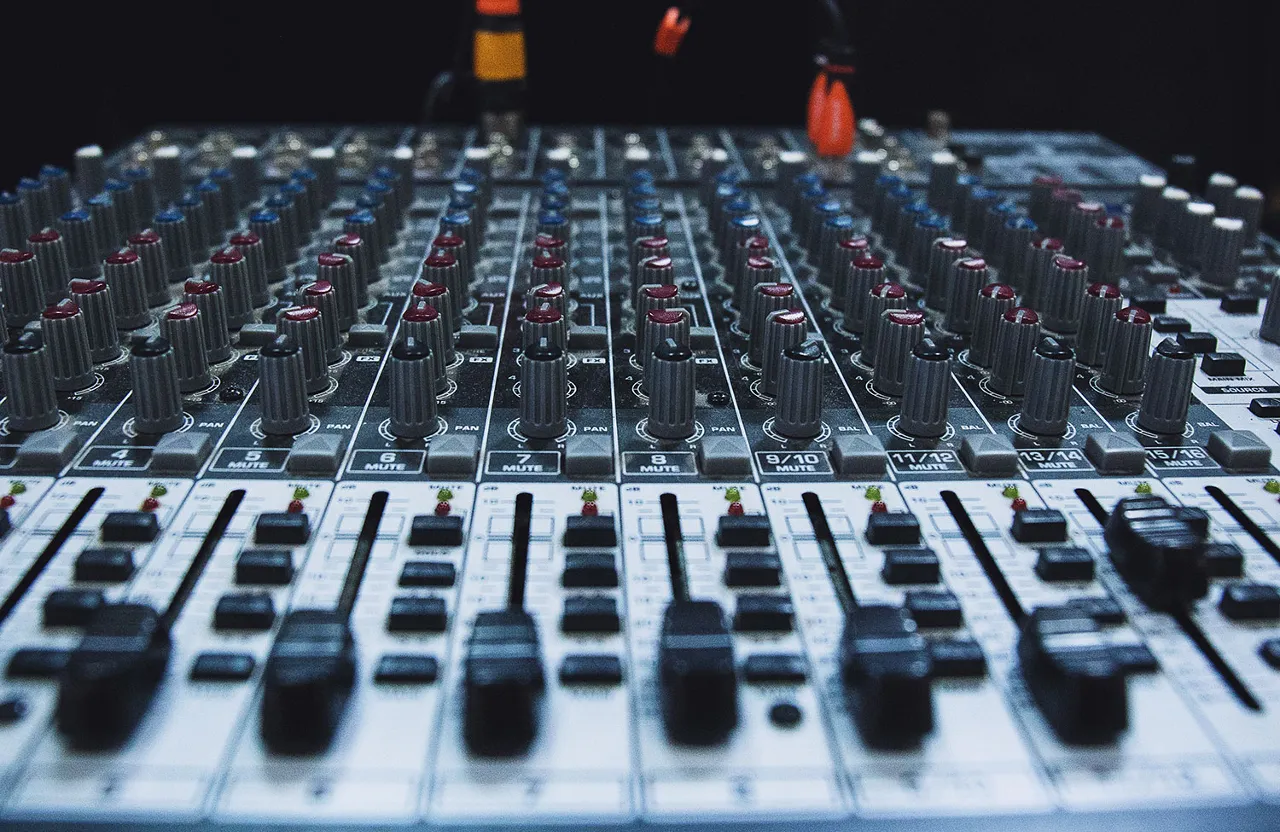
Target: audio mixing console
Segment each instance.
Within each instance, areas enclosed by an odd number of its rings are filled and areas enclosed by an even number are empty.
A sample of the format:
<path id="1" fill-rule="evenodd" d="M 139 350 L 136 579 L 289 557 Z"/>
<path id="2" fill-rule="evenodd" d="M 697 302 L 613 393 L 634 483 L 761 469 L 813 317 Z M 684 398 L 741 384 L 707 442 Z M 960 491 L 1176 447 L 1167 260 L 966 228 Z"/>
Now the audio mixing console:
<path id="1" fill-rule="evenodd" d="M 259 828 L 676 824 L 967 829 L 1275 829 L 1280 822 L 1280 443 L 1280 249 L 1259 228 L 1263 195 L 1223 174 L 1193 182 L 1091 134 L 894 132 L 864 121 L 851 158 L 815 159 L 800 130 L 529 128 L 515 147 L 460 128 L 159 128 L 111 154 L 90 146 L 0 195 L 0 290 L 7 333 L 0 365 L 0 827 Z"/>

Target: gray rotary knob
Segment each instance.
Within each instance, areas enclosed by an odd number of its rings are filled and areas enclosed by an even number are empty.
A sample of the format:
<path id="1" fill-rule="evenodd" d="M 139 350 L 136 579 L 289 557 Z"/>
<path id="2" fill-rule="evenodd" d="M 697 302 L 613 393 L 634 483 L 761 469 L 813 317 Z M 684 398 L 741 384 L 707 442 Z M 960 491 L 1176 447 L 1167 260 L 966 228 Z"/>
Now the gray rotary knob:
<path id="1" fill-rule="evenodd" d="M 1245 222 L 1238 218 L 1219 217 L 1212 220 L 1203 244 L 1201 276 L 1204 280 L 1219 286 L 1228 287 L 1233 286 L 1240 274 L 1241 254 L 1245 240 Z"/>
<path id="2" fill-rule="evenodd" d="M 995 339 L 995 350 L 991 367 L 990 386 L 992 390 L 1006 397 L 1022 395 L 1025 389 L 1027 375 L 1032 355 L 1040 339 L 1040 328 L 1039 317 L 1034 310 L 1024 307 L 1016 307 L 1006 312 L 997 321 Z"/>
<path id="3" fill-rule="evenodd" d="M 249 203 L 258 198 L 262 175 L 258 150 L 250 144 L 234 148 L 231 154 L 230 167 L 237 184 L 237 199 L 241 205 Z"/>
<path id="4" fill-rule="evenodd" d="M 1264 310 L 1259 332 L 1261 338 L 1272 343 L 1280 344 L 1280 279 L 1273 279 L 1269 291 Z M 3 268 L 5 252 L 0 252 L 0 268 Z"/>
<path id="5" fill-rule="evenodd" d="M 9 192 L 0 192 L 0 246 L 7 247 L 19 247 L 25 245 L 26 238 L 31 231 L 31 223 L 27 205 L 20 194 Z"/>
<path id="6" fill-rule="evenodd" d="M 771 258 L 772 251 L 768 238 L 756 233 L 739 243 L 731 253 L 731 258 L 727 266 L 724 280 L 733 290 L 734 305 L 741 310 L 742 292 L 749 292 L 749 287 L 743 288 L 749 279 L 746 273 L 747 263 L 752 258 Z"/>
<path id="7" fill-rule="evenodd" d="M 52 228 L 45 228 L 28 236 L 28 250 L 36 255 L 45 304 L 51 304 L 66 296 L 68 284 L 71 277 L 65 237 L 58 231 Z"/>
<path id="8" fill-rule="evenodd" d="M 813 439 L 819 435 L 822 427 L 823 367 L 824 358 L 821 344 L 815 340 L 807 340 L 783 351 L 781 355 L 773 427 L 778 434 L 790 439 Z"/>
<path id="9" fill-rule="evenodd" d="M 204 214 L 205 236 L 203 242 L 204 248 L 210 248 L 218 245 L 227 227 L 227 197 L 219 183 L 210 178 L 206 178 L 197 184 L 192 192 L 199 200 Z"/>
<path id="10" fill-rule="evenodd" d="M 976 328 L 979 306 L 979 294 L 989 282 L 989 271 L 985 258 L 966 257 L 952 262 L 949 268 L 949 277 L 946 282 L 947 296 L 944 305 L 946 312 L 944 323 L 946 330 L 957 335 L 971 335 Z"/>
<path id="11" fill-rule="evenodd" d="M 881 152 L 863 150 L 856 153 L 853 161 L 854 181 L 854 202 L 865 213 L 870 213 L 874 206 L 876 198 L 876 184 L 881 174 L 883 158 Z"/>
<path id="12" fill-rule="evenodd" d="M 134 428 L 138 433 L 150 435 L 164 434 L 181 428 L 185 421 L 175 356 L 171 343 L 159 335 L 136 339 L 130 352 L 130 370 L 133 388 Z"/>
<path id="13" fill-rule="evenodd" d="M 927 195 L 927 199 L 930 206 L 940 214 L 948 214 L 955 196 L 956 180 L 959 170 L 959 161 L 955 154 L 948 150 L 942 150 L 931 154 Z"/>
<path id="14" fill-rule="evenodd" d="M 40 264 L 34 252 L 3 248 L 0 252 L 0 287 L 3 291 L 4 313 L 8 325 L 19 327 L 37 319 L 44 307 L 44 289 L 41 277 Z"/>
<path id="15" fill-rule="evenodd" d="M 670 257 L 670 239 L 664 235 L 655 237 L 645 237 L 637 239 L 632 246 L 631 264 L 636 264 L 650 257 Z M 568 262 L 567 249 L 564 241 L 554 237 L 539 235 L 535 240 L 535 251 L 550 254 L 555 254 Z"/>
<path id="16" fill-rule="evenodd" d="M 1123 303 L 1120 289 L 1115 285 L 1103 283 L 1093 283 L 1085 292 L 1076 353 L 1077 360 L 1083 365 L 1096 367 L 1102 365 L 1109 343 L 1111 325 Z"/>
<path id="17" fill-rule="evenodd" d="M 108 255 L 103 264 L 103 280 L 108 284 L 114 307 L 114 320 L 117 327 L 122 330 L 138 329 L 151 323 L 142 259 L 133 249 L 123 248 Z"/>
<path id="18" fill-rule="evenodd" d="M 867 257 L 871 251 L 870 241 L 864 236 L 852 236 L 847 239 L 841 240 L 837 245 L 831 260 L 827 265 L 827 272 L 824 281 L 831 291 L 829 306 L 837 311 L 844 311 L 850 289 L 850 272 L 854 261 Z M 870 285 L 885 281 L 882 275 L 878 280 L 873 280 Z"/>
<path id="19" fill-rule="evenodd" d="M 274 436 L 291 436 L 307 430 L 311 425 L 307 391 L 304 379 L 304 360 L 301 347 L 287 334 L 280 334 L 269 344 L 261 348 L 259 360 L 259 389 L 261 397 L 260 427 L 263 433 Z"/>
<path id="20" fill-rule="evenodd" d="M 388 262 L 387 251 L 383 244 L 383 231 L 374 213 L 368 210 L 359 210 L 349 214 L 344 218 L 342 228 L 343 234 L 349 237 L 359 237 L 368 247 L 371 263 L 378 265 Z M 370 275 L 370 282 L 377 282 Z"/>
<path id="21" fill-rule="evenodd" d="M 808 331 L 808 324 L 806 314 L 801 309 L 789 309 L 773 312 L 765 319 L 763 332 L 754 334 L 763 338 L 763 353 L 761 357 L 761 391 L 765 396 L 774 397 L 778 395 L 782 357 L 784 351 L 802 343 Z"/>
<path id="22" fill-rule="evenodd" d="M 49 189 L 52 206 L 55 212 L 66 212 L 72 208 L 72 183 L 70 173 L 64 168 L 54 165 L 43 165 L 39 173 L 41 182 L 45 183 Z M 96 176 L 85 181 L 84 194 L 95 193 L 101 190 L 105 176 Z"/>
<path id="23" fill-rule="evenodd" d="M 325 210 L 336 199 L 339 183 L 339 169 L 336 150 L 332 147 L 327 146 L 311 149 L 308 158 L 308 168 L 314 175 L 316 203 L 322 217 Z M 412 151 L 410 150 L 409 168 L 407 172 L 407 181 L 408 195 L 411 195 L 413 186 Z"/>
<path id="24" fill-rule="evenodd" d="M 932 246 L 938 240 L 947 238 L 948 232 L 946 220 L 935 215 L 927 215 L 917 219 L 907 233 L 904 243 L 905 263 L 915 281 L 922 289 L 927 287 Z"/>
<path id="25" fill-rule="evenodd" d="M 425 301 L 419 300 L 411 303 L 402 316 L 401 327 L 401 339 L 413 338 L 427 346 L 431 352 L 432 374 L 436 395 L 445 392 L 449 381 L 446 370 L 448 363 L 446 342 L 450 340 L 446 338 L 444 322 L 438 310 Z"/>
<path id="26" fill-rule="evenodd" d="M 245 259 L 252 307 L 266 306 L 271 300 L 266 250 L 261 237 L 251 230 L 240 230 L 229 237 L 228 244 L 241 252 Z"/>
<path id="27" fill-rule="evenodd" d="M 1098 218 L 1087 227 L 1085 235 L 1085 259 L 1090 265 L 1092 279 L 1104 282 L 1117 280 L 1123 271 L 1123 253 L 1126 240 L 1126 226 L 1123 218 L 1114 216 Z"/>
<path id="28" fill-rule="evenodd" d="M 553 255 L 536 254 L 532 261 L 530 271 L 530 285 L 551 284 L 568 285 L 570 277 L 565 260 Z"/>
<path id="29" fill-rule="evenodd" d="M 748 360 L 753 366 L 759 368 L 763 366 L 765 325 L 770 315 L 778 311 L 794 308 L 799 302 L 795 287 L 789 283 L 765 283 L 756 285 L 754 296 L 750 304 L 751 312 L 751 326 L 744 329 L 749 333 Z M 740 326 L 747 321 L 742 319 Z"/>
<path id="30" fill-rule="evenodd" d="M 261 209 L 252 213 L 249 218 L 249 230 L 259 239 L 262 249 L 267 283 L 279 282 L 285 279 L 288 253 L 281 216 L 273 210 Z"/>
<path id="31" fill-rule="evenodd" d="M 669 339 L 657 346 L 654 352 L 647 381 L 649 400 L 646 432 L 659 440 L 680 440 L 689 438 L 696 431 L 695 362 L 691 349 Z"/>
<path id="32" fill-rule="evenodd" d="M 1025 391 L 1018 420 L 1018 427 L 1030 433 L 1045 436 L 1063 436 L 1069 425 L 1069 406 L 1075 370 L 1075 360 L 1071 349 L 1052 337 L 1042 338 L 1030 358 Z"/>
<path id="33" fill-rule="evenodd" d="M 298 250 L 308 242 L 312 228 L 310 199 L 306 185 L 295 178 L 280 187 L 279 193 L 268 199 L 264 205 L 280 212 L 285 220 L 286 228 L 292 228 L 291 250 L 296 260 Z M 370 202 L 370 195 L 367 190 L 356 199 L 356 207 L 369 207 L 379 218 L 388 220 L 385 227 L 391 225 L 391 218 L 387 216 L 380 205 L 376 209 Z"/>
<path id="34" fill-rule="evenodd" d="M 682 308 L 652 310 L 647 314 L 640 339 L 642 367 L 648 372 L 654 349 L 669 338 L 682 346 L 690 346 L 690 331 L 691 327 L 689 313 Z"/>
<path id="35" fill-rule="evenodd" d="M 1105 205 L 1099 202 L 1089 201 L 1083 201 L 1072 206 L 1069 213 L 1066 234 L 1064 241 L 1068 252 L 1084 252 L 1086 248 L 1086 236 L 1089 228 L 1099 220 L 1105 218 L 1106 214 Z"/>
<path id="36" fill-rule="evenodd" d="M 1158 223 L 1160 212 L 1160 201 L 1161 195 L 1168 184 L 1164 176 L 1156 174 L 1145 174 L 1140 176 L 1134 202 L 1132 214 L 1132 222 L 1137 231 L 1150 234 L 1154 232 Z"/>
<path id="37" fill-rule="evenodd" d="M 474 252 L 480 248 L 480 225 L 474 219 L 471 211 L 467 210 L 455 209 L 445 213 L 440 222 L 440 232 L 459 236 L 464 240 L 469 251 Z"/>
<path id="38" fill-rule="evenodd" d="M 675 273 L 672 259 L 668 256 L 647 258 L 638 263 L 635 276 L 637 286 L 658 284 L 663 285 L 675 283 Z"/>
<path id="39" fill-rule="evenodd" d="M 568 296 L 563 284 L 553 282 L 532 285 L 525 295 L 525 310 L 536 308 L 544 304 L 550 305 L 564 316 L 568 314 Z"/>
<path id="40" fill-rule="evenodd" d="M 121 173 L 121 178 L 133 186 L 137 199 L 137 209 L 135 226 L 139 229 L 147 224 L 154 215 L 157 209 L 154 182 L 151 171 L 147 168 L 141 167 L 125 168 Z"/>
<path id="41" fill-rule="evenodd" d="M 1109 342 L 1099 378 L 1099 383 L 1102 389 L 1119 396 L 1133 396 L 1143 391 L 1146 365 L 1148 360 L 1152 330 L 1151 316 L 1144 309 L 1128 306 L 1118 311 L 1110 323 Z"/>
<path id="42" fill-rule="evenodd" d="M 1063 180 L 1061 176 L 1047 174 L 1034 177 L 1031 184 L 1028 213 L 1036 223 L 1043 225 L 1047 223 L 1049 207 L 1052 193 L 1063 187 Z"/>
<path id="43" fill-rule="evenodd" d="M 1047 228 L 1050 233 L 1065 240 L 1070 220 L 1070 215 L 1075 206 L 1084 200 L 1084 196 L 1080 191 L 1069 188 L 1060 188 L 1051 193 L 1049 205 L 1049 219 Z"/>
<path id="44" fill-rule="evenodd" d="M 84 208 L 89 214 L 96 244 L 95 253 L 98 259 L 104 256 L 123 240 L 118 209 L 110 194 L 103 192 L 84 200 Z"/>
<path id="45" fill-rule="evenodd" d="M 212 377 L 209 371 L 202 321 L 198 307 L 192 303 L 182 303 L 166 311 L 160 320 L 160 333 L 172 346 L 180 391 L 185 394 L 196 393 L 207 389 L 212 383 Z"/>
<path id="46" fill-rule="evenodd" d="M 1027 217 L 1015 217 L 1006 221 L 1001 231 L 998 249 L 1001 255 L 1001 273 L 1003 281 L 1018 287 L 1024 285 L 1024 276 L 1031 245 L 1035 240 L 1038 230 L 1037 224 Z"/>
<path id="47" fill-rule="evenodd" d="M 226 167 L 210 169 L 208 179 L 218 185 L 222 195 L 222 212 L 221 227 L 225 231 L 235 228 L 238 220 L 239 211 L 241 207 L 238 184 L 232 171 Z"/>
<path id="48" fill-rule="evenodd" d="M 27 331 L 7 342 L 0 353 L 6 397 L 7 426 L 11 431 L 32 432 L 52 427 L 59 422 L 59 413 L 50 358 L 39 332 Z"/>
<path id="49" fill-rule="evenodd" d="M 873 288 L 887 282 L 883 260 L 868 253 L 853 258 L 847 271 L 842 275 L 838 275 L 832 292 L 831 306 L 844 313 L 843 324 L 845 330 L 856 334 L 863 333 L 867 318 L 866 313 L 868 298 Z"/>
<path id="50" fill-rule="evenodd" d="M 854 218 L 847 214 L 837 214 L 826 218 L 820 230 L 817 245 L 811 264 L 817 268 L 819 282 L 827 286 L 833 285 L 835 275 L 841 260 L 841 243 L 854 237 Z"/>
<path id="51" fill-rule="evenodd" d="M 444 250 L 432 252 L 424 261 L 420 280 L 445 286 L 454 300 L 450 325 L 455 333 L 461 328 L 463 321 L 463 308 L 466 304 L 464 288 L 461 269 L 453 253 Z"/>
<path id="52" fill-rule="evenodd" d="M 760 217 L 752 212 L 733 217 L 726 222 L 721 240 L 720 253 L 722 263 L 726 268 L 728 275 L 732 275 L 733 257 L 735 253 L 743 243 L 752 238 L 760 235 L 762 225 Z M 832 229 L 832 240 L 838 239 L 839 229 Z M 848 217 L 850 229 L 853 221 Z"/>
<path id="53" fill-rule="evenodd" d="M 1174 339 L 1166 337 L 1155 349 L 1146 368 L 1146 381 L 1137 416 L 1137 423 L 1140 428 L 1158 434 L 1181 435 L 1185 428 L 1195 372 L 1195 354 Z"/>
<path id="54" fill-rule="evenodd" d="M 541 337 L 534 343 L 524 348 L 521 366 L 521 378 L 519 430 L 524 436 L 535 439 L 553 439 L 564 434 L 567 428 L 567 366 L 565 352 L 561 347 L 545 337 Z"/>
<path id="55" fill-rule="evenodd" d="M 183 184 L 182 158 L 181 149 L 175 145 L 166 145 L 156 149 L 152 156 L 152 164 L 154 171 L 154 185 L 157 196 L 163 203 L 170 203 L 180 198 Z"/>
<path id="56" fill-rule="evenodd" d="M 85 316 L 76 303 L 67 297 L 56 304 L 45 309 L 42 315 L 42 330 L 51 365 L 55 390 L 63 392 L 75 392 L 89 387 L 94 381 L 93 362 L 90 352 Z"/>
<path id="57" fill-rule="evenodd" d="M 563 350 L 567 347 L 567 326 L 563 315 L 548 303 L 528 311 L 524 316 L 522 326 L 522 345 L 528 347 L 544 337 Z"/>
<path id="58" fill-rule="evenodd" d="M 475 271 L 472 259 L 473 254 L 462 237 L 449 233 L 440 233 L 432 240 L 431 253 L 448 253 L 453 255 L 458 265 L 460 276 L 460 294 L 464 295 L 471 291 L 475 278 Z M 541 249 L 549 254 L 555 255 L 568 262 L 565 255 L 568 246 L 562 243 L 558 247 L 554 246 L 550 249 Z M 546 242 L 554 242 L 553 238 L 547 238 Z"/>
<path id="59" fill-rule="evenodd" d="M 410 337 L 396 344 L 392 349 L 388 368 L 390 395 L 390 408 L 389 429 L 392 434 L 403 439 L 417 439 L 434 434 L 437 429 L 437 407 L 430 349 L 428 345 Z"/>
<path id="60" fill-rule="evenodd" d="M 232 350 L 229 333 L 225 291 L 220 284 L 211 280 L 193 280 L 186 281 L 183 288 L 183 303 L 193 305 L 198 309 L 207 361 L 212 364 L 217 364 L 228 360 L 232 355 Z"/>
<path id="61" fill-rule="evenodd" d="M 899 411 L 898 430 L 911 436 L 929 439 L 938 439 L 946 433 L 952 379 L 949 351 L 931 338 L 922 338 L 912 349 L 908 361 L 906 379 Z"/>
<path id="62" fill-rule="evenodd" d="M 242 250 L 234 246 L 226 246 L 215 252 L 209 260 L 209 280 L 219 288 L 224 311 L 222 325 L 223 329 L 238 330 L 254 320 L 253 288 L 249 276 L 249 262 Z"/>
<path id="63" fill-rule="evenodd" d="M 158 212 L 153 219 L 152 229 L 159 235 L 168 271 L 167 278 L 168 283 L 179 283 L 192 277 L 192 249 L 189 226 L 185 217 L 180 211 L 171 209 Z"/>
<path id="64" fill-rule="evenodd" d="M 958 260 L 966 259 L 969 255 L 968 243 L 965 239 L 953 237 L 944 237 L 934 240 L 930 248 L 927 267 L 924 273 L 927 280 L 925 296 L 925 301 L 928 308 L 943 311 L 947 310 L 948 291 L 952 283 L 953 268 Z"/>
<path id="65" fill-rule="evenodd" d="M 1176 251 L 1182 259 L 1192 263 L 1199 263 L 1203 247 L 1209 235 L 1211 227 L 1216 215 L 1216 208 L 1212 203 L 1200 200 L 1190 200 L 1185 207 L 1180 229 L 1177 235 Z"/>
<path id="66" fill-rule="evenodd" d="M 328 252 L 317 255 L 317 282 L 324 282 L 333 287 L 336 302 L 338 327 L 340 331 L 348 331 L 358 320 L 358 288 L 356 284 L 355 267 L 353 259 L 349 255 Z M 449 254 L 449 259 L 456 273 L 456 261 Z"/>
<path id="67" fill-rule="evenodd" d="M 1227 173 L 1215 172 L 1209 176 L 1205 191 L 1205 197 L 1208 202 L 1212 203 L 1220 210 L 1225 211 L 1231 206 L 1235 191 L 1238 186 L 1238 181 Z"/>
<path id="68" fill-rule="evenodd" d="M 1248 186 L 1236 188 L 1230 214 L 1241 219 L 1244 224 L 1245 244 L 1252 245 L 1256 243 L 1264 207 L 1264 194 L 1256 188 Z"/>
<path id="69" fill-rule="evenodd" d="M 1180 229 L 1186 205 L 1190 200 L 1190 195 L 1185 189 L 1170 186 L 1163 189 L 1159 199 L 1158 217 L 1155 232 L 1155 238 L 1158 244 L 1167 249 L 1176 249 L 1178 241 L 1177 236 Z"/>
<path id="70" fill-rule="evenodd" d="M 913 349 L 923 340 L 926 320 L 924 313 L 916 310 L 897 309 L 884 312 L 877 333 L 876 362 L 871 386 L 878 392 L 891 398 L 904 395 Z"/>
<path id="71" fill-rule="evenodd" d="M 863 364 L 874 367 L 878 359 L 880 342 L 879 331 L 884 322 L 884 313 L 893 310 L 905 310 L 907 305 L 906 293 L 902 286 L 895 283 L 883 283 L 872 287 L 868 293 L 865 302 L 861 347 L 861 360 Z"/>
<path id="72" fill-rule="evenodd" d="M 71 301 L 80 308 L 84 318 L 91 360 L 96 364 L 116 359 L 121 353 L 118 337 L 112 290 L 109 284 L 102 280 L 72 280 L 69 286 Z"/>
<path id="73" fill-rule="evenodd" d="M 322 327 L 325 361 L 331 365 L 338 363 L 342 357 L 342 343 L 338 320 L 337 294 L 333 286 L 325 281 L 315 281 L 302 287 L 300 294 L 302 305 L 319 310 Z"/>
<path id="74" fill-rule="evenodd" d="M 1054 258 L 1065 253 L 1065 246 L 1059 238 L 1045 237 L 1034 241 L 1030 244 L 1026 262 L 1022 273 L 1021 300 L 1023 305 L 1039 308 L 1042 298 L 1042 288 L 1047 279 L 1046 275 Z"/>
<path id="75" fill-rule="evenodd" d="M 104 192 L 110 196 L 117 210 L 116 218 L 118 223 L 117 230 L 121 238 L 125 239 L 143 227 L 146 221 L 154 212 L 145 215 L 141 213 L 137 187 L 132 181 L 112 178 L 104 182 Z M 122 242 L 114 237 L 105 242 L 112 244 L 112 250 Z"/>
<path id="76" fill-rule="evenodd" d="M 1005 313 L 1015 307 L 1015 291 L 1006 284 L 989 284 L 981 289 L 978 294 L 978 304 L 975 317 L 974 330 L 968 353 L 969 361 L 979 367 L 990 368 L 993 360 L 998 323 Z"/>
<path id="77" fill-rule="evenodd" d="M 86 209 L 79 209 L 63 213 L 56 222 L 57 229 L 62 235 L 70 278 L 93 278 L 99 276 L 99 266 L 101 254 L 96 225 L 92 214 Z M 65 284 L 60 287 L 61 292 L 65 295 Z"/>
<path id="78" fill-rule="evenodd" d="M 59 214 L 54 209 L 51 192 L 47 184 L 37 179 L 29 178 L 22 178 L 17 185 L 17 192 L 27 205 L 33 229 L 43 228 L 51 225 Z"/>
<path id="79" fill-rule="evenodd" d="M 305 387 L 308 394 L 321 393 L 329 387 L 330 381 L 325 349 L 324 327 L 319 310 L 313 307 L 302 306 L 285 309 L 277 318 L 277 332 L 289 336 L 301 349 Z"/>
<path id="80" fill-rule="evenodd" d="M 279 219 L 280 234 L 283 248 L 283 262 L 287 264 L 297 259 L 301 245 L 306 232 L 303 227 L 307 223 L 300 215 L 297 203 L 291 194 L 282 191 L 271 195 L 264 202 L 264 210 L 274 213 Z M 356 211 L 344 220 L 343 231 L 350 233 L 360 233 L 364 225 L 370 229 L 367 233 L 371 236 L 381 233 L 381 229 L 377 225 L 373 214 L 368 211 Z M 251 217 L 251 227 L 261 235 L 263 233 L 253 226 Z M 349 228 L 354 224 L 358 224 L 362 228 Z"/>
<path id="81" fill-rule="evenodd" d="M 145 229 L 129 237 L 128 243 L 129 249 L 138 255 L 146 296 L 146 301 L 149 306 L 160 306 L 169 303 L 169 270 L 167 253 L 159 234 L 153 229 Z"/>
<path id="82" fill-rule="evenodd" d="M 764 256 L 752 256 L 747 259 L 743 266 L 740 280 L 735 293 L 734 304 L 741 312 L 739 327 L 749 333 L 751 325 L 751 310 L 757 286 L 763 284 L 773 284 L 778 282 L 780 273 L 778 261 L 773 258 Z"/>
<path id="83" fill-rule="evenodd" d="M 411 296 L 414 301 L 421 299 L 426 301 L 440 312 L 446 332 L 447 361 L 452 362 L 456 356 L 456 352 L 453 348 L 454 336 L 455 309 L 456 305 L 454 297 L 445 284 L 418 280 L 411 288 Z M 560 316 L 564 321 L 564 315 L 562 311 Z"/>
<path id="84" fill-rule="evenodd" d="M 977 238 L 982 246 L 982 252 L 989 262 L 994 262 L 1002 257 L 1002 248 L 1000 244 L 1003 237 L 1003 232 L 1007 222 L 1018 217 L 1018 206 L 1010 200 L 1005 199 L 997 202 L 988 207 L 982 231 L 982 236 Z"/>
<path id="85" fill-rule="evenodd" d="M 1063 334 L 1073 334 L 1079 331 L 1086 289 L 1089 284 L 1089 270 L 1084 261 L 1060 254 L 1052 260 L 1041 284 L 1039 308 L 1043 315 L 1044 328 L 1053 332 Z"/>
<path id="86" fill-rule="evenodd" d="M 679 290 L 674 284 L 648 284 L 640 287 L 636 295 L 635 308 L 635 319 L 638 324 L 642 323 L 646 314 L 655 309 L 673 308 L 680 305 Z"/>

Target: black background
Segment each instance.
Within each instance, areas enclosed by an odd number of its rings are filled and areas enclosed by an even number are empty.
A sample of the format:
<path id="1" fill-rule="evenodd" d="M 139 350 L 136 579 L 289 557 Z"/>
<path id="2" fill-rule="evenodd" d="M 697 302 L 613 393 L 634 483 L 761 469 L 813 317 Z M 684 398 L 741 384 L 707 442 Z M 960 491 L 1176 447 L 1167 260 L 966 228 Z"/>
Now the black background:
<path id="1" fill-rule="evenodd" d="M 1175 151 L 1197 153 L 1204 173 L 1222 169 L 1269 192 L 1274 219 L 1280 211 L 1280 62 L 1272 53 L 1280 26 L 1279 3 L 1198 0 L 1162 4 L 1113 0 L 1109 3 L 855 2 L 844 1 L 858 52 L 854 99 L 856 111 L 890 126 L 920 126 L 928 109 L 948 109 L 957 128 L 1073 129 L 1099 131 L 1160 164 Z M 165 4 L 103 4 L 86 11 L 69 4 L 28 4 L 4 12 L 4 116 L 0 188 L 48 161 L 67 163 L 74 148 L 93 141 L 111 148 L 152 124 L 167 122 L 411 122 L 419 119 L 428 84 L 437 72 L 454 64 L 470 13 L 466 0 L 289 4 L 190 0 Z M 800 124 L 813 71 L 812 56 L 822 19 L 813 0 L 706 0 L 692 5 L 693 21 L 656 114 L 649 107 L 656 78 L 650 42 L 666 3 L 643 0 L 525 0 L 531 122 L 551 123 L 622 122 Z"/>

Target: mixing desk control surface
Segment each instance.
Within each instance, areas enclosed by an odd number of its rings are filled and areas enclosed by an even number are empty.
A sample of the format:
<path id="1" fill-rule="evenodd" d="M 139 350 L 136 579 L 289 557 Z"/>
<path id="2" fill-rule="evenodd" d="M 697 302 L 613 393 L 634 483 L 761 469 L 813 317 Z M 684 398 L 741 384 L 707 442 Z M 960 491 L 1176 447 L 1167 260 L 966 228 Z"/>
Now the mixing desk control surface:
<path id="1" fill-rule="evenodd" d="M 447 128 L 157 129 L 112 154 L 86 147 L 70 169 L 48 166 L 0 196 L 0 293 L 8 336 L 0 356 L 0 827 L 287 828 L 746 822 L 766 826 L 1086 829 L 1095 826 L 1270 829 L 1280 820 L 1280 444 L 1280 250 L 1258 227 L 1262 194 L 1224 174 L 1184 183 L 1096 135 L 891 132 L 865 122 L 852 157 L 816 160 L 796 130 L 530 128 L 516 147 Z"/>

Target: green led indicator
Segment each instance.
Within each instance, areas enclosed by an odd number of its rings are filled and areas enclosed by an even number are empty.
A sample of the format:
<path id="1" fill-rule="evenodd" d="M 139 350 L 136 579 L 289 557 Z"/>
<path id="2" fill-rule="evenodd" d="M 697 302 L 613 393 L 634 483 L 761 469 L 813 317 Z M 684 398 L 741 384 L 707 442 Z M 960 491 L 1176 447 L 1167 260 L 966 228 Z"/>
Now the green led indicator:
<path id="1" fill-rule="evenodd" d="M 158 498 L 167 494 L 167 488 L 162 485 L 156 485 L 151 488 L 150 495 L 152 497 Z"/>
<path id="2" fill-rule="evenodd" d="M 1274 479 L 1270 479 L 1263 486 L 1265 491 L 1270 494 L 1280 494 L 1280 481 Z"/>
<path id="3" fill-rule="evenodd" d="M 728 487 L 725 492 L 725 500 L 732 502 L 738 502 L 741 498 L 741 493 L 739 487 Z"/>
<path id="4" fill-rule="evenodd" d="M 867 500 L 878 501 L 882 499 L 882 493 L 880 487 L 875 485 L 866 487 L 864 492 L 864 496 Z"/>
<path id="5" fill-rule="evenodd" d="M 581 499 L 585 502 L 595 502 L 598 498 L 597 492 L 593 489 L 587 489 L 582 492 Z"/>
<path id="6" fill-rule="evenodd" d="M 296 487 L 293 491 L 293 499 L 298 500 L 303 500 L 310 496 L 309 488 L 301 487 Z"/>
<path id="7" fill-rule="evenodd" d="M 442 488 L 437 491 L 437 501 L 447 501 L 453 498 L 454 495 L 450 488 Z"/>
<path id="8" fill-rule="evenodd" d="M 1015 485 L 1008 485 L 1003 488 L 1002 494 L 1005 498 L 1014 499 L 1019 496 L 1019 488 Z"/>
<path id="9" fill-rule="evenodd" d="M 1150 484 L 1146 482 L 1140 482 L 1135 487 L 1135 493 L 1140 494 L 1148 494 L 1152 493 L 1152 488 Z"/>
<path id="10" fill-rule="evenodd" d="M 18 481 L 12 481 L 9 494 L 16 495 L 22 495 L 27 489 L 25 483 Z"/>

